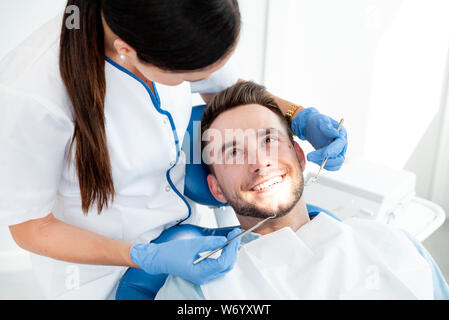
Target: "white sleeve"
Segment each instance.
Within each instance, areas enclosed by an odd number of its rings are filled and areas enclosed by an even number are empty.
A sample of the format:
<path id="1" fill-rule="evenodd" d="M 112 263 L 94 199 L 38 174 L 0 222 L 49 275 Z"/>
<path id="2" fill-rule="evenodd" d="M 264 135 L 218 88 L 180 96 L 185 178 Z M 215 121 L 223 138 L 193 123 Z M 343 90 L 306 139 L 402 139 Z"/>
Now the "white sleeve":
<path id="1" fill-rule="evenodd" d="M 195 82 L 191 82 L 191 92 L 194 93 L 206 94 L 209 93 L 218 93 L 228 88 L 237 83 L 239 77 L 235 70 L 231 59 L 220 69 L 211 75 L 210 79 Z"/>
<path id="2" fill-rule="evenodd" d="M 15 93 L 0 85 L 0 225 L 12 225 L 47 216 L 51 211 L 58 188 L 65 160 L 65 155 L 67 147 L 70 143 L 73 130 L 73 124 L 67 116 L 49 111 L 45 106 L 34 99 L 23 94 Z"/>

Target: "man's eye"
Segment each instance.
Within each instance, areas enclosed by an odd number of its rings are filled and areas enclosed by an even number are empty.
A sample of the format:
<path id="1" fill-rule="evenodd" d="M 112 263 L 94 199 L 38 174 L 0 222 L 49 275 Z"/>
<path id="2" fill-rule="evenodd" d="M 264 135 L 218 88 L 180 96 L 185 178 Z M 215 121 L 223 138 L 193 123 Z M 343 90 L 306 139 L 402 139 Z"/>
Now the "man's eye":
<path id="1" fill-rule="evenodd" d="M 264 144 L 271 143 L 276 141 L 278 140 L 274 137 L 266 137 L 264 141 L 266 143 Z"/>
<path id="2" fill-rule="evenodd" d="M 240 150 L 234 149 L 228 153 L 227 158 L 230 158 L 235 157 L 240 155 Z"/>

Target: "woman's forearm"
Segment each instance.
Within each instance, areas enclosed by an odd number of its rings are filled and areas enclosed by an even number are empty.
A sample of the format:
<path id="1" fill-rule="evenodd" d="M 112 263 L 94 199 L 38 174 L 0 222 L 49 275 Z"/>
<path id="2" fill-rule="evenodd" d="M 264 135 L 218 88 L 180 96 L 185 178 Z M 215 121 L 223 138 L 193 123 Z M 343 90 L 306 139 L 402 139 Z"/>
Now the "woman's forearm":
<path id="1" fill-rule="evenodd" d="M 98 265 L 105 265 L 137 267 L 130 258 L 129 253 L 132 243 L 106 237 L 65 223 L 55 218 L 52 214 L 44 218 L 36 220 L 32 220 L 18 225 L 10 226 L 10 230 L 13 237 L 17 244 L 22 248 L 28 251 L 55 259 L 74 263 Z"/>
<path id="2" fill-rule="evenodd" d="M 283 114 L 286 114 L 289 109 L 292 105 L 297 105 L 292 102 L 285 100 L 269 92 L 269 93 L 278 105 L 281 110 Z M 300 106 L 299 107 L 296 111 L 292 116 L 292 119 L 294 119 L 300 112 L 304 110 L 304 107 Z M 239 78 L 238 82 L 243 82 L 246 80 L 240 79 Z"/>
<path id="3" fill-rule="evenodd" d="M 294 103 L 291 102 L 280 98 L 270 93 L 273 98 L 276 102 L 283 113 L 284 114 L 286 114 L 289 109 Z M 299 107 L 292 116 L 292 119 L 294 119 L 304 108 L 301 106 L 299 106 Z"/>

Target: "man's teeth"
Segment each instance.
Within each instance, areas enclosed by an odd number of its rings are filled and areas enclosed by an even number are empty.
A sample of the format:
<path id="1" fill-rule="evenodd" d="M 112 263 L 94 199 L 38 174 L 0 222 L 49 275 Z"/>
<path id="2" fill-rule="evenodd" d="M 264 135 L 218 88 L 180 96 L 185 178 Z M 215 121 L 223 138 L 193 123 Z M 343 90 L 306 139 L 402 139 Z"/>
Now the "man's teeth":
<path id="1" fill-rule="evenodd" d="M 281 182 L 282 181 L 282 177 L 280 176 L 277 177 L 272 179 L 264 183 L 258 185 L 251 190 L 258 191 L 259 191 L 267 188 L 273 186 L 273 185 Z"/>

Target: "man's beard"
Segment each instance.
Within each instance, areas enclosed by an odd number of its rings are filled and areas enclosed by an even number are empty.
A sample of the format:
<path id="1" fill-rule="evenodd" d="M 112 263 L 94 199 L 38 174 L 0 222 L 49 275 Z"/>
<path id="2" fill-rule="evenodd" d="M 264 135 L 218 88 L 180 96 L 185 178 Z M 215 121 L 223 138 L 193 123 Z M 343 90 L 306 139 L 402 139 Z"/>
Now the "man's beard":
<path id="1" fill-rule="evenodd" d="M 262 208 L 252 203 L 250 203 L 241 198 L 239 194 L 229 195 L 225 189 L 221 188 L 223 193 L 227 200 L 229 204 L 234 210 L 237 215 L 264 219 L 265 218 L 273 215 L 273 208 Z M 301 198 L 303 193 L 304 187 L 303 171 L 299 168 L 296 175 L 291 177 L 293 182 L 291 190 L 290 200 L 285 204 L 278 207 L 276 211 L 276 218 L 282 217 L 289 213 Z"/>

